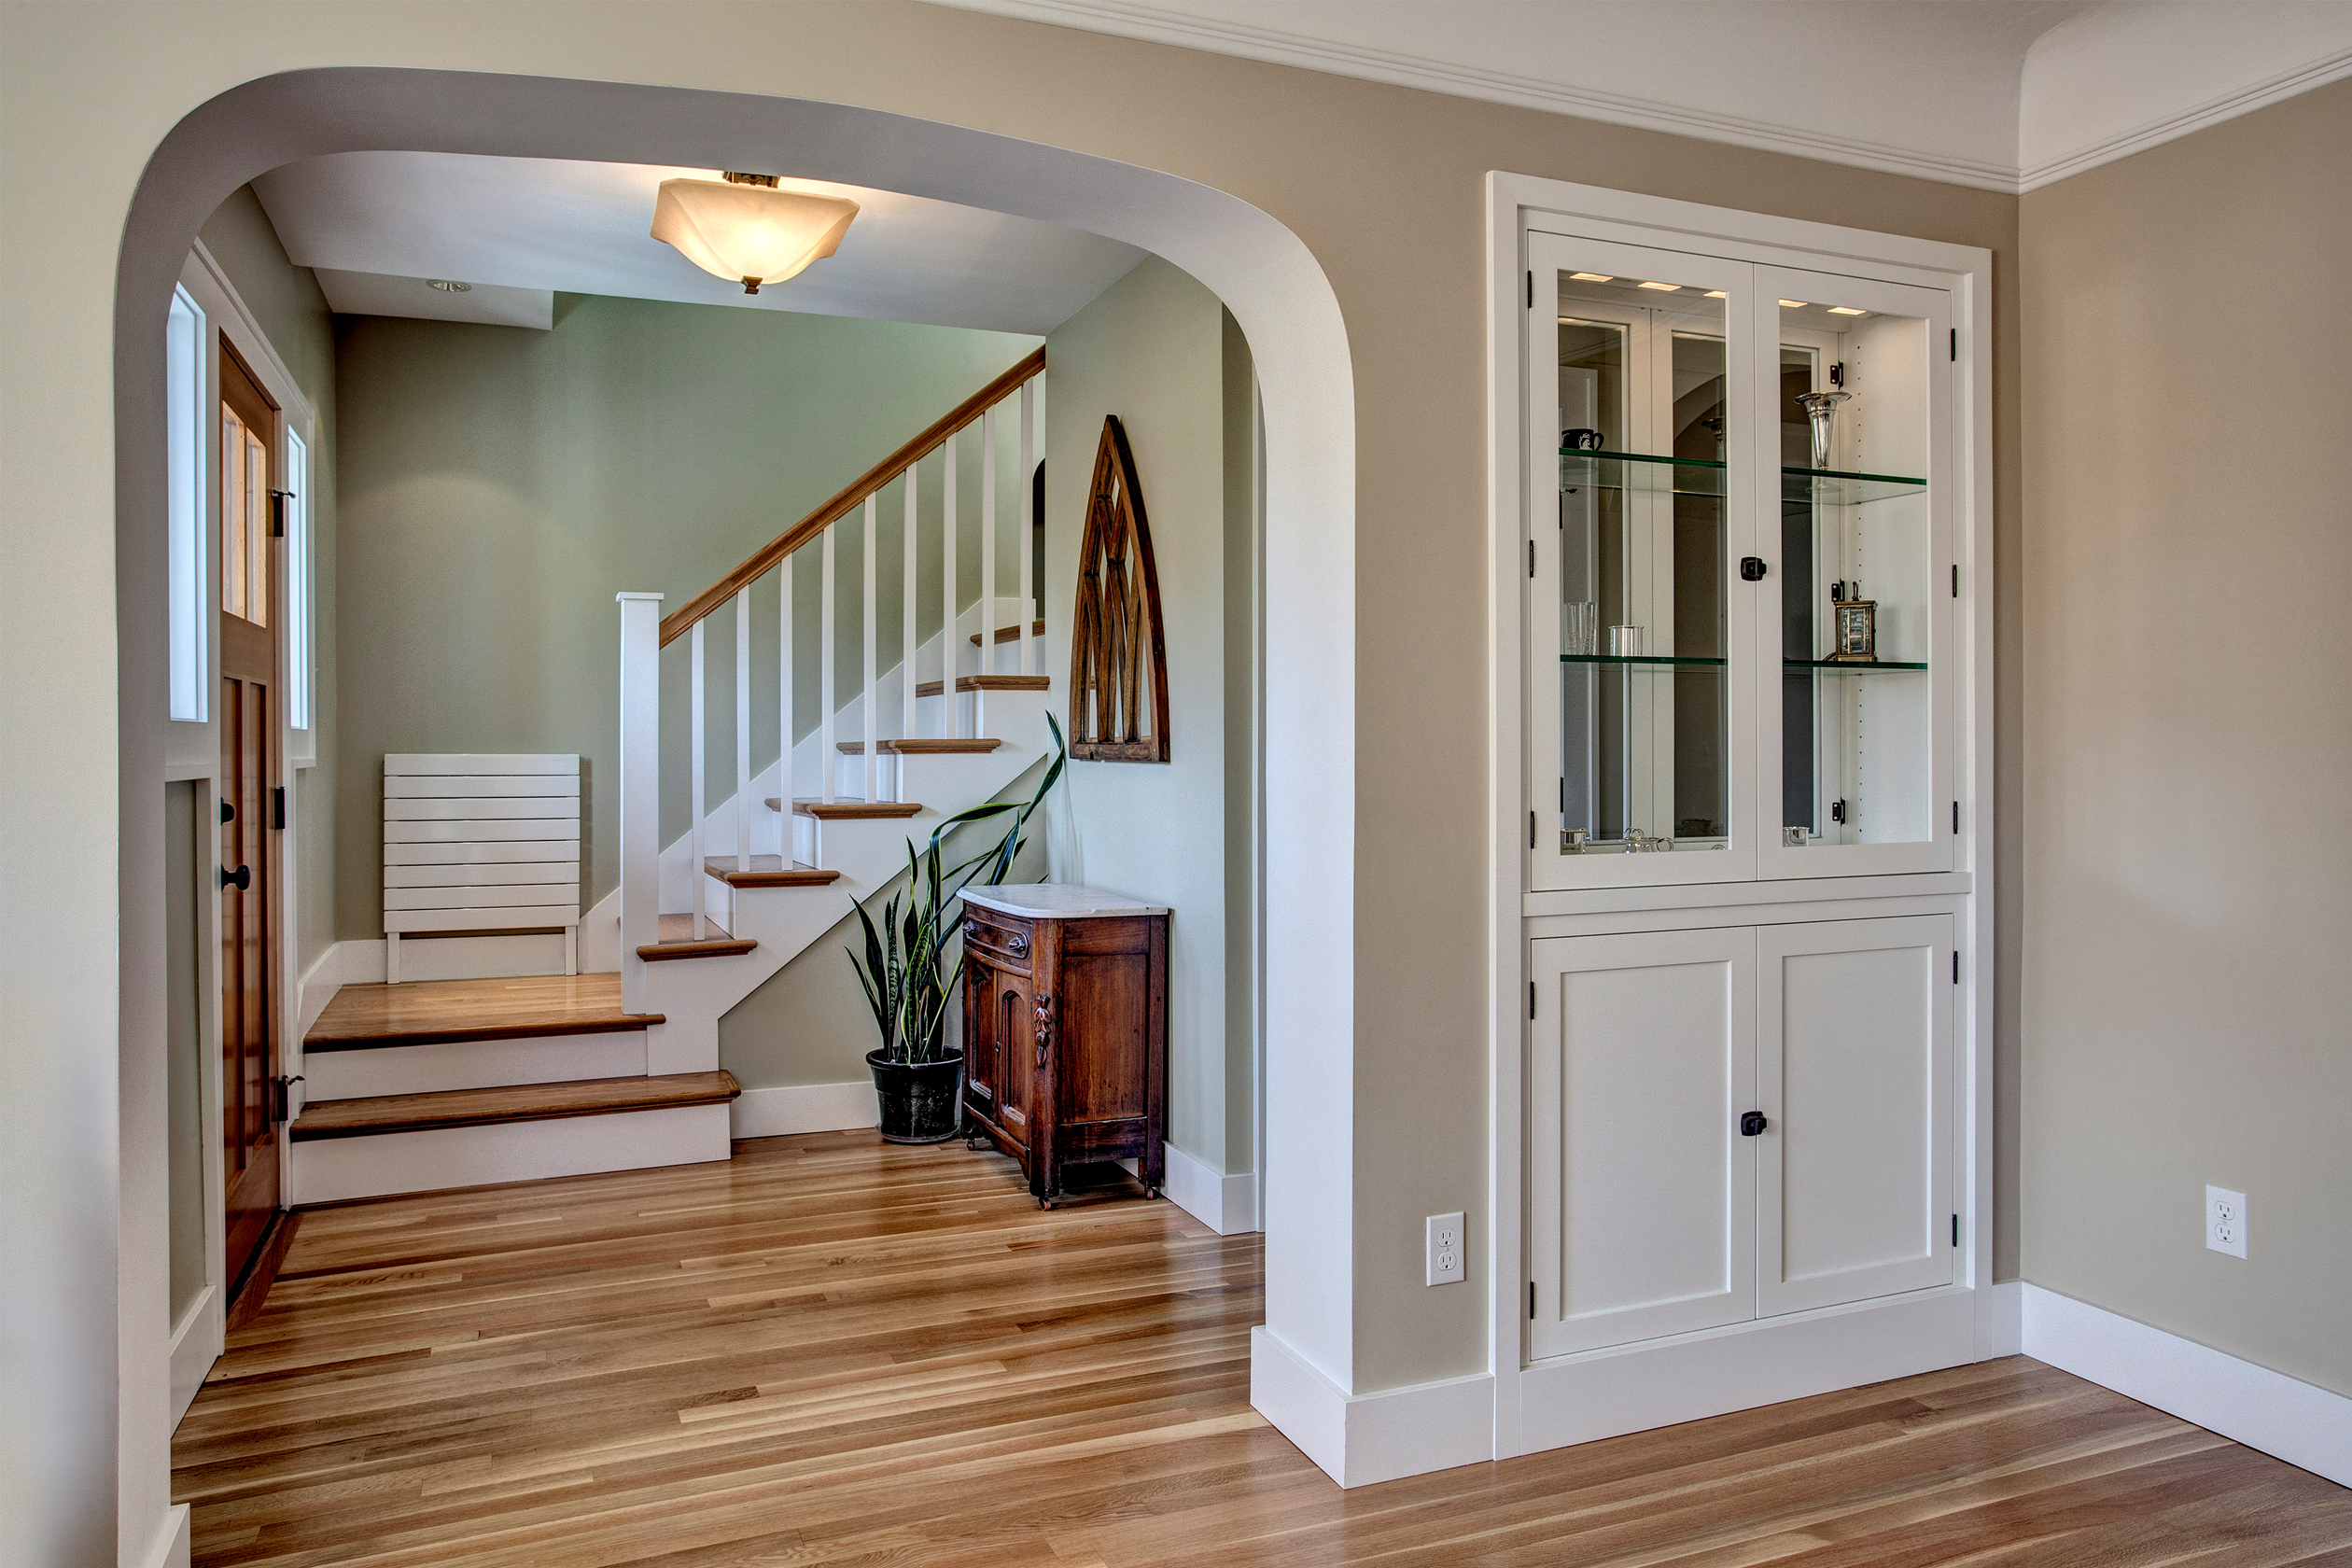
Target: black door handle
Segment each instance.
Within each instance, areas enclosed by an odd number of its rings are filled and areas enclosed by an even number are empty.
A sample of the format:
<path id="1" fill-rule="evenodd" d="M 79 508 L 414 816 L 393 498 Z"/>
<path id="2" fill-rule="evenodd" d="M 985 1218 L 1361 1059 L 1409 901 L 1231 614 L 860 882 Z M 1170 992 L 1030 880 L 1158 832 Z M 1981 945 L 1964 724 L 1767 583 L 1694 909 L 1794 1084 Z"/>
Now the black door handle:
<path id="1" fill-rule="evenodd" d="M 1765 1131 L 1769 1124 L 1766 1116 L 1760 1112 L 1751 1111 L 1742 1114 L 1738 1125 L 1740 1133 L 1745 1137 L 1756 1137 Z"/>
<path id="2" fill-rule="evenodd" d="M 224 867 L 219 872 L 220 884 L 224 888 L 233 887 L 242 891 L 249 889 L 251 875 L 249 866 L 240 865 L 233 873 Z"/>

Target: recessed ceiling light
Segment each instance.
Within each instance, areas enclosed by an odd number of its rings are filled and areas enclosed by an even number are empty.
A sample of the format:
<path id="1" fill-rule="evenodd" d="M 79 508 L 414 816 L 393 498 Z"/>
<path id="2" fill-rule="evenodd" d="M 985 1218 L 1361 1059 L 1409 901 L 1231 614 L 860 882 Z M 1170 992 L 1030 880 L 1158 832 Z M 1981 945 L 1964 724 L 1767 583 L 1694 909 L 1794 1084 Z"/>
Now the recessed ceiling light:
<path id="1" fill-rule="evenodd" d="M 1680 291 L 1682 287 L 1666 283 L 1651 281 L 1638 283 L 1638 287 L 1663 292 Z"/>
<path id="2" fill-rule="evenodd" d="M 427 279 L 428 287 L 438 290 L 453 293 L 469 292 L 471 286 L 466 282 L 444 279 Z"/>
<path id="3" fill-rule="evenodd" d="M 1727 291 L 1719 290 L 1707 291 L 1702 297 L 1710 299 L 1728 299 Z"/>
<path id="4" fill-rule="evenodd" d="M 1869 314 L 1865 310 L 1850 307 L 1827 307 L 1828 314 L 1851 316 L 1860 316 Z"/>
<path id="5" fill-rule="evenodd" d="M 1589 282 L 1608 282 L 1614 280 L 1614 274 L 1602 274 L 1586 272 L 1575 272 L 1570 274 L 1572 280 Z"/>
<path id="6" fill-rule="evenodd" d="M 1791 309 L 1799 309 L 1807 307 L 1808 301 L 1783 299 L 1778 301 L 1782 307 Z"/>

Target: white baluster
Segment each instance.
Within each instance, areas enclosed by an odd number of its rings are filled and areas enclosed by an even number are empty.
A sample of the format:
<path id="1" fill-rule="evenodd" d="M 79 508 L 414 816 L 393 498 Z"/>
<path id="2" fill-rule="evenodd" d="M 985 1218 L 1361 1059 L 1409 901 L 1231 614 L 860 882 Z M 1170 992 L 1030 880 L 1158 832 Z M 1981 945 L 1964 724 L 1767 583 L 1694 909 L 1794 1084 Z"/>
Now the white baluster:
<path id="1" fill-rule="evenodd" d="M 943 498 L 943 609 L 942 665 L 943 738 L 955 738 L 960 735 L 960 707 L 956 687 L 959 665 L 958 538 L 958 432 L 951 432 L 944 443 L 945 469 Z"/>
<path id="2" fill-rule="evenodd" d="M 900 732 L 902 738 L 911 738 L 917 734 L 917 595 L 918 509 L 917 463 L 910 463 L 903 474 L 903 513 L 902 541 L 902 711 Z M 902 751 L 894 765 L 895 799 L 905 800 L 905 757 Z"/>
<path id="3" fill-rule="evenodd" d="M 861 639 L 861 797 L 871 803 L 878 798 L 875 783 L 878 729 L 875 698 L 877 665 L 876 573 L 877 497 L 870 493 L 864 500 L 862 525 Z"/>
<path id="4" fill-rule="evenodd" d="M 823 804 L 833 805 L 836 798 L 835 730 L 836 658 L 835 650 L 836 553 L 833 526 L 829 525 L 823 531 L 820 573 L 820 632 L 819 760 Z"/>
<path id="5" fill-rule="evenodd" d="M 794 797 L 794 712 L 795 695 L 793 616 L 795 581 L 794 556 L 788 554 L 779 565 L 779 756 L 778 775 L 781 864 L 788 869 L 792 862 L 792 808 Z"/>
<path id="6" fill-rule="evenodd" d="M 697 621 L 693 626 L 691 639 L 691 711 L 690 878 L 693 941 L 705 940 L 705 914 L 703 889 L 705 870 L 706 752 L 705 622 Z"/>
<path id="7" fill-rule="evenodd" d="M 982 478 L 982 578 L 980 601 L 978 674 L 982 679 L 994 673 L 994 657 L 996 555 L 997 464 L 996 411 L 992 406 L 982 414 L 983 473 Z M 973 694 L 973 734 L 976 738 L 987 735 L 985 686 L 976 686 Z"/>
<path id="8" fill-rule="evenodd" d="M 659 939 L 659 777 L 660 594 L 623 593 L 615 595 L 621 606 L 619 827 L 620 831 L 621 963 L 623 1011 L 636 1014 L 647 1011 L 644 962 L 637 950 Z"/>
<path id="9" fill-rule="evenodd" d="M 736 639 L 735 681 L 735 870 L 749 871 L 751 805 L 749 756 L 750 749 L 750 592 L 748 584 L 735 595 Z M 731 930 L 734 909 L 730 899 Z"/>
<path id="10" fill-rule="evenodd" d="M 1019 673 L 1025 676 L 1034 675 L 1037 651 L 1032 646 L 1031 626 L 1034 619 L 1035 587 L 1033 581 L 1033 526 L 1034 409 L 1033 404 L 1034 378 L 1020 388 L 1019 426 L 1018 529 L 1016 538 L 1019 558 Z"/>

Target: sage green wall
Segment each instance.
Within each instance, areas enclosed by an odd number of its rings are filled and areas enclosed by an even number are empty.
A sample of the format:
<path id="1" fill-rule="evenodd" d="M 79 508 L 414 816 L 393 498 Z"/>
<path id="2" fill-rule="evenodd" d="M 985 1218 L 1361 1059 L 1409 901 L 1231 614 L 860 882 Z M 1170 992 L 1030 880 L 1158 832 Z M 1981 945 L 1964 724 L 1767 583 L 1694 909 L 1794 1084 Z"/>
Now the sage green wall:
<path id="1" fill-rule="evenodd" d="M 553 331 L 377 317 L 339 317 L 337 360 L 344 401 L 343 594 L 337 933 L 346 940 L 380 935 L 381 756 L 398 751 L 579 752 L 584 759 L 584 903 L 616 885 L 618 590 L 661 592 L 674 609 L 1031 349 L 1033 337 L 771 312 L 560 295 Z M 710 801 L 733 792 L 733 608 L 709 621 Z M 664 760 L 683 764 L 688 735 L 686 642 L 664 655 Z M 857 669 L 858 518 L 837 539 L 847 574 L 837 636 L 845 671 Z M 964 460 L 962 599 L 977 595 L 977 450 Z M 755 679 L 754 770 L 777 755 L 772 675 Z M 689 823 L 684 766 L 665 765 L 662 839 L 673 840 Z M 755 591 L 755 671 L 776 669 L 774 590 Z M 797 665 L 799 728 L 816 722 L 817 671 L 811 633 Z M 896 647 L 897 573 L 877 572 L 882 647 Z M 798 624 L 816 623 L 814 554 L 799 575 Z M 1004 570 L 1012 570 L 1013 462 L 1003 461 Z M 885 563 L 897 538 L 896 491 L 883 500 Z M 938 586 L 920 582 L 925 634 L 936 629 Z"/>
<path id="2" fill-rule="evenodd" d="M 2352 83 L 2343 81 L 2038 190 L 2023 197 L 2024 814 L 2009 833 L 2023 852 L 2022 1272 L 2031 1281 L 2347 1395 L 2352 1393 L 2352 1173 L 2344 1115 L 2352 1103 L 2351 840 L 2341 822 L 2352 754 L 2344 672 L 2352 667 Z M 2248 1195 L 2247 1259 L 2204 1248 L 2204 1187 L 2209 1183 Z"/>
<path id="3" fill-rule="evenodd" d="M 297 975 L 308 970 L 337 938 L 335 907 L 337 866 L 333 805 L 338 771 L 332 743 L 337 725 L 337 369 L 333 318 L 311 270 L 291 264 L 251 187 L 242 188 L 220 205 L 202 227 L 200 237 L 316 413 L 313 508 L 315 648 L 316 671 L 314 692 L 318 762 L 290 777 L 295 836 L 293 912 Z"/>

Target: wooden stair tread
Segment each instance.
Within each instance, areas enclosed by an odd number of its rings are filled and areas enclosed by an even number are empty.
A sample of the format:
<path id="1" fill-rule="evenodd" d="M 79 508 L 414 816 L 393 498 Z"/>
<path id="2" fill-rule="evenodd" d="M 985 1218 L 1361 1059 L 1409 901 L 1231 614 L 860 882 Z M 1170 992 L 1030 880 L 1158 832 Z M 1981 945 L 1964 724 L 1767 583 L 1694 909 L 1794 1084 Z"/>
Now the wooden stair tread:
<path id="1" fill-rule="evenodd" d="M 827 885 L 838 879 L 841 873 L 785 861 L 777 855 L 753 855 L 747 869 L 737 869 L 733 856 L 706 858 L 706 874 L 739 888 L 763 888 Z"/>
<path id="2" fill-rule="evenodd" d="M 1018 641 L 1023 635 L 1021 629 L 1016 625 L 999 628 L 994 635 L 994 642 L 1000 645 Z M 1046 631 L 1046 623 L 1041 618 L 1033 623 L 1030 635 L 1042 637 Z M 969 637 L 970 643 L 975 647 L 981 644 L 981 635 L 976 632 Z"/>
<path id="3" fill-rule="evenodd" d="M 1001 740 L 985 738 L 918 738 L 885 739 L 876 743 L 878 752 L 889 754 L 983 754 L 991 752 L 1001 745 Z M 837 741 L 837 749 L 846 754 L 861 754 L 863 748 L 862 741 Z"/>
<path id="4" fill-rule="evenodd" d="M 290 1127 L 292 1140 L 305 1141 L 575 1117 L 729 1102 L 742 1092 L 730 1073 L 723 1071 L 648 1077 L 624 1077 L 318 1101 L 308 1105 Z"/>
<path id="5" fill-rule="evenodd" d="M 909 802 L 871 802 L 843 799 L 828 804 L 821 800 L 794 800 L 794 814 L 814 819 L 845 820 L 912 818 L 926 808 L 921 804 Z M 780 797 L 768 797 L 765 803 L 770 809 L 782 810 Z"/>
<path id="6" fill-rule="evenodd" d="M 666 1021 L 663 1014 L 630 1015 L 623 1011 L 620 978 L 616 973 L 490 979 L 345 985 L 338 989 L 304 1039 L 305 1051 L 357 1049 L 480 1040 L 630 1030 Z"/>
<path id="7" fill-rule="evenodd" d="M 970 675 L 957 677 L 958 692 L 985 691 L 1050 691 L 1050 677 L 1040 675 Z M 941 695 L 943 690 L 942 681 L 918 682 L 917 692 L 917 697 Z"/>
<path id="8" fill-rule="evenodd" d="M 657 943 L 639 945 L 637 950 L 640 959 L 650 962 L 702 958 L 739 956 L 756 950 L 757 940 L 735 938 L 716 920 L 706 917 L 702 940 L 693 936 L 693 917 L 690 914 L 664 914 L 658 917 Z"/>

